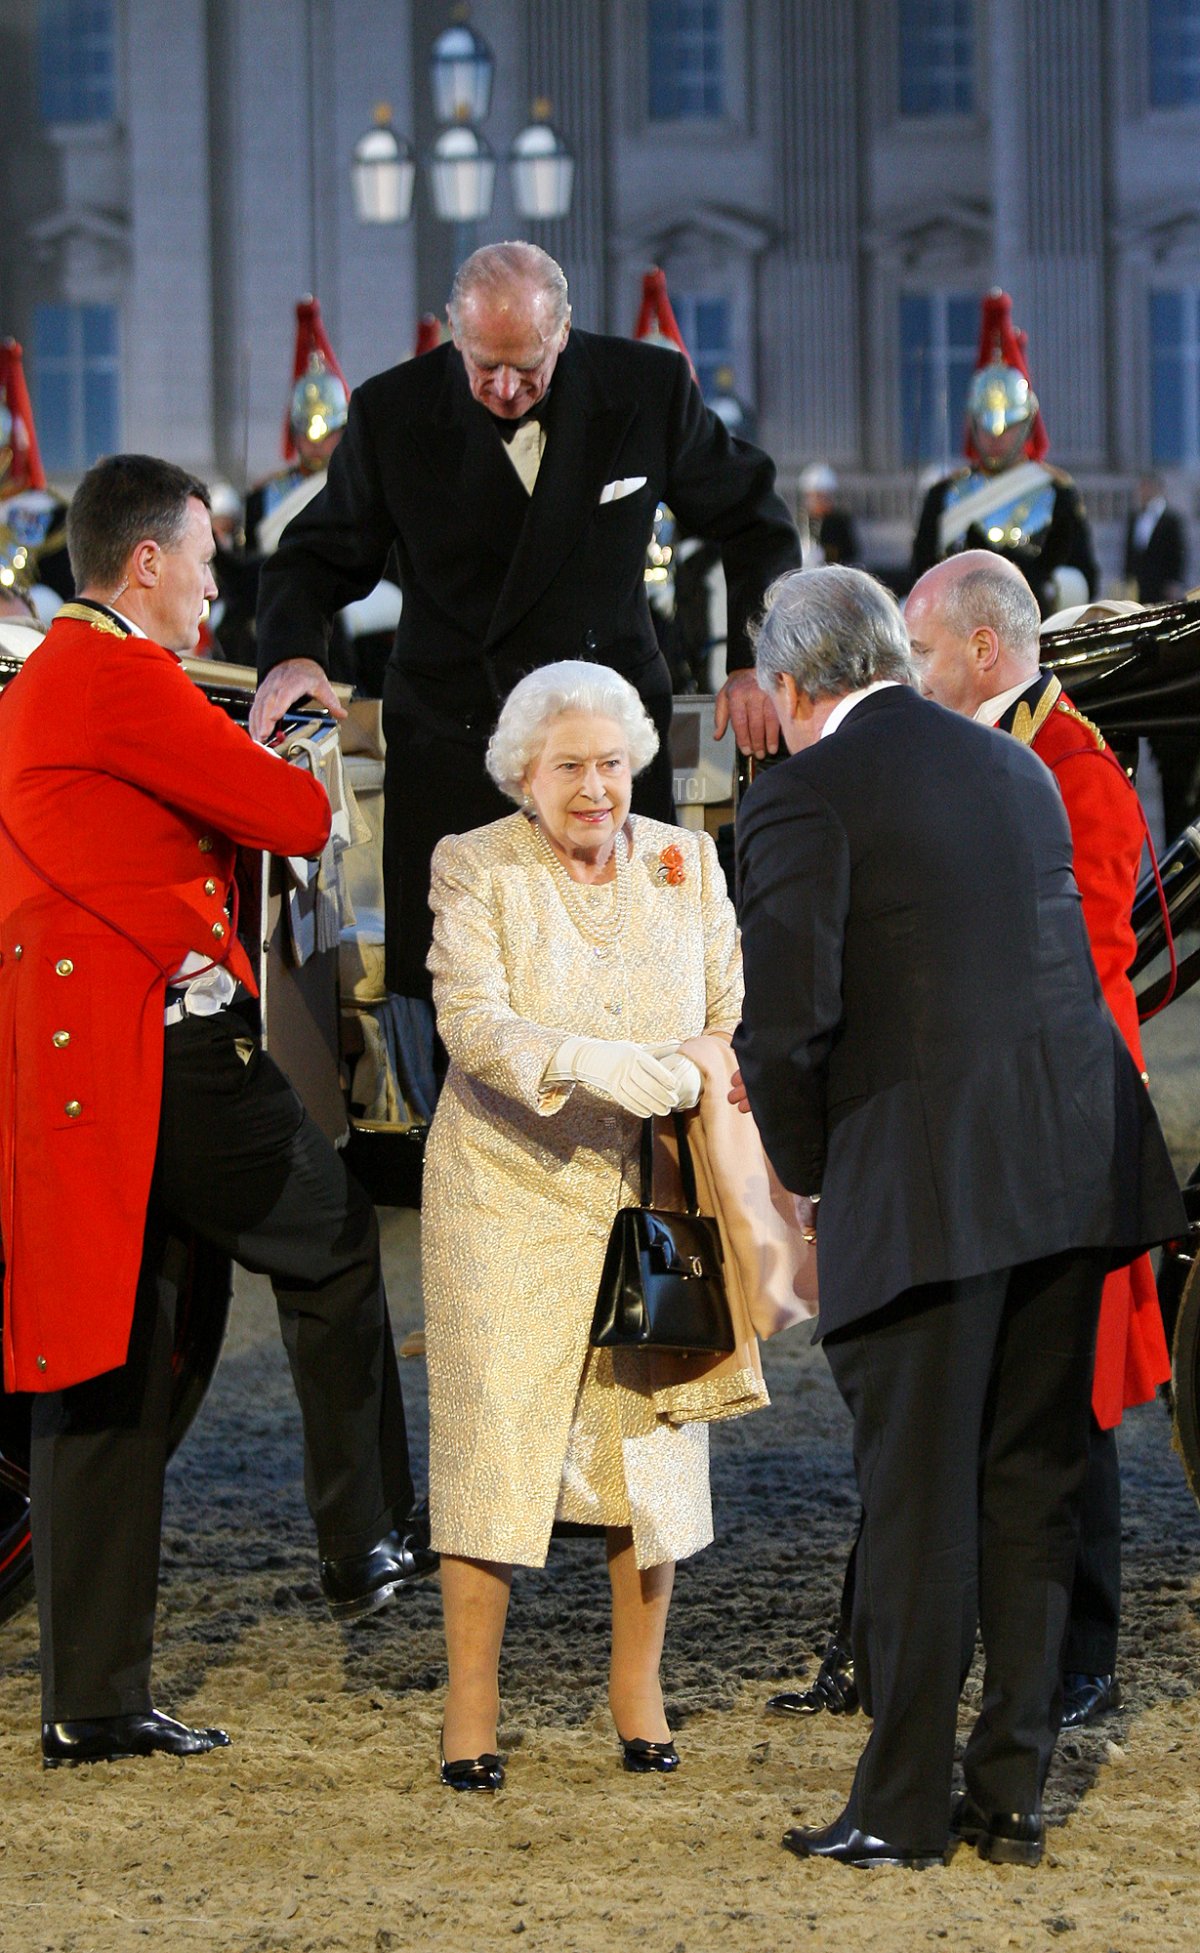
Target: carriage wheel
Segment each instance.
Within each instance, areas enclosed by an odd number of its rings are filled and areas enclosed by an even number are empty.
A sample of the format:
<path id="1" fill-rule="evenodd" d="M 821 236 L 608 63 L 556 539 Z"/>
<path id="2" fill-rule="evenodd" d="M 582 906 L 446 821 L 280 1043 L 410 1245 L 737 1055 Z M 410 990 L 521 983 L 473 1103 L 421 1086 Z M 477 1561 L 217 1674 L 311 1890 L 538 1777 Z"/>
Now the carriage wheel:
<path id="1" fill-rule="evenodd" d="M 225 1332 L 231 1295 L 232 1268 L 228 1258 L 200 1240 L 172 1238 L 166 1244 L 162 1273 L 178 1287 L 175 1340 L 172 1355 L 173 1385 L 167 1450 L 173 1454 L 199 1410 L 216 1367 Z M 28 1603 L 33 1594 L 33 1572 L 30 1536 L 28 1483 L 30 1403 L 27 1396 L 0 1393 L 0 1622 Z"/>

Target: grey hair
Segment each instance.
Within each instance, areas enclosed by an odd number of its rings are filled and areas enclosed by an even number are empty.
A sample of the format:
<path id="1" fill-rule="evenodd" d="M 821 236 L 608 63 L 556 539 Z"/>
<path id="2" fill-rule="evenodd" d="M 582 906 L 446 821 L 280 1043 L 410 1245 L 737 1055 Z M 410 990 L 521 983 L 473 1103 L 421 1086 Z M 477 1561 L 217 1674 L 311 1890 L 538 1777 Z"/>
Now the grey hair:
<path id="1" fill-rule="evenodd" d="M 935 600 L 937 612 L 947 627 L 964 640 L 980 627 L 993 629 L 1003 650 L 1015 653 L 1031 653 L 1036 661 L 1041 621 L 1038 605 L 1025 578 L 1000 558 L 975 565 L 958 576 L 945 578 Z"/>
<path id="2" fill-rule="evenodd" d="M 490 776 L 503 793 L 519 803 L 524 799 L 524 778 L 545 745 L 552 722 L 564 714 L 577 712 L 610 719 L 620 726 L 628 751 L 632 773 L 639 774 L 658 751 L 659 737 L 634 686 L 609 667 L 580 660 L 564 660 L 538 668 L 519 681 L 506 700 L 486 752 L 486 765 Z"/>
<path id="3" fill-rule="evenodd" d="M 882 679 L 913 685 L 916 681 L 907 631 L 895 598 L 880 582 L 863 571 L 838 565 L 782 575 L 767 590 L 765 614 L 753 631 L 757 678 L 762 689 L 769 692 L 777 675 L 790 674 L 800 692 L 812 700 L 839 697 Z"/>
<path id="4" fill-rule="evenodd" d="M 570 315 L 566 275 L 556 261 L 540 247 L 527 241 L 514 240 L 485 245 L 470 255 L 456 271 L 448 304 L 449 317 L 456 333 L 460 327 L 463 302 L 477 296 L 486 299 L 510 296 L 514 286 L 529 286 L 544 304 L 549 317 L 548 337 L 561 330 Z"/>

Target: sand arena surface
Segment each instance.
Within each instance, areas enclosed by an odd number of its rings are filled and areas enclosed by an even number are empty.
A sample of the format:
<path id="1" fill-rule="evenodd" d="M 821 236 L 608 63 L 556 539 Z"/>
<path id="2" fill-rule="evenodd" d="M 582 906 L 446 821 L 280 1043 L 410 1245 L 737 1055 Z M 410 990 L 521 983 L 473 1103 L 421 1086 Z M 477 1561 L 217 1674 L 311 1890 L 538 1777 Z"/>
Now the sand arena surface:
<path id="1" fill-rule="evenodd" d="M 267 1285 L 240 1277 L 229 1346 L 212 1394 L 169 1475 L 156 1680 L 161 1705 L 192 1720 L 225 1723 L 234 1747 L 188 1763 L 156 1760 L 43 1774 L 37 1757 L 36 1625 L 31 1611 L 0 1627 L 0 1763 L 4 1789 L 0 1914 L 1 1953 L 123 1953 L 145 1945 L 237 1953 L 520 1946 L 550 1953 L 706 1953 L 709 1948 L 892 1952 L 944 1943 L 965 1953 L 1064 1946 L 1086 1953 L 1195 1948 L 1200 1941 L 1200 1523 L 1157 1404 L 1128 1415 L 1124 1428 L 1126 1599 L 1122 1665 L 1128 1707 L 1100 1728 L 1061 1742 L 1048 1787 L 1049 1849 L 1039 1871 L 984 1866 L 970 1850 L 926 1874 L 802 1864 L 778 1848 L 787 1823 L 828 1821 L 840 1810 L 866 1730 L 861 1716 L 787 1724 L 762 1715 L 764 1697 L 810 1667 L 833 1615 L 856 1510 L 845 1415 L 822 1357 L 795 1334 L 765 1352 L 774 1409 L 712 1433 L 717 1544 L 680 1570 L 663 1674 L 684 1765 L 670 1780 L 622 1774 L 605 1702 L 608 1590 L 598 1541 L 558 1544 L 545 1571 L 517 1573 L 503 1672 L 508 1785 L 496 1799 L 453 1796 L 435 1776 L 443 1671 L 438 1595 L 432 1584 L 358 1627 L 336 1628 L 321 1603 L 301 1485 L 298 1419 Z M 1161 1019 L 1148 1040 L 1156 1095 L 1181 1162 L 1200 1157 L 1200 1006 L 1187 999 Z M 415 1215 L 384 1215 L 389 1286 L 399 1335 L 419 1320 Z M 402 1365 L 416 1456 L 425 1456 L 424 1369 Z"/>

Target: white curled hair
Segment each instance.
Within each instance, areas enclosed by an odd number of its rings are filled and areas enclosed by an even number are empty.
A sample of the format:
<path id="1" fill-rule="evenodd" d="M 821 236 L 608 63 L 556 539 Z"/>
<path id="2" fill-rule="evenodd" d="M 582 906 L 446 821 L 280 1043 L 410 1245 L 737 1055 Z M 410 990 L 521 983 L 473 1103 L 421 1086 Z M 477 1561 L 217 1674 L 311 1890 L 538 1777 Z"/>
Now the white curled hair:
<path id="1" fill-rule="evenodd" d="M 500 790 L 519 804 L 525 799 L 524 778 L 544 747 L 552 721 L 567 713 L 581 713 L 613 720 L 620 728 L 627 746 L 632 774 L 637 775 L 650 763 L 658 749 L 659 737 L 636 690 L 619 673 L 604 665 L 578 660 L 564 660 L 538 668 L 519 681 L 505 701 L 486 753 L 486 769 Z"/>

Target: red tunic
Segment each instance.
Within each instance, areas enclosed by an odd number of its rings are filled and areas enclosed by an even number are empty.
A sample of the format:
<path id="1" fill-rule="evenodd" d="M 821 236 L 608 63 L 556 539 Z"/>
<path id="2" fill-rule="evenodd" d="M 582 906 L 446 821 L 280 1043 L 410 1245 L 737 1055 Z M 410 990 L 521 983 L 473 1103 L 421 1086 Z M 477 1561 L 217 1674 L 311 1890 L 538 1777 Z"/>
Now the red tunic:
<path id="1" fill-rule="evenodd" d="M 318 851 L 329 833 L 329 800 L 315 780 L 255 745 L 187 678 L 175 656 L 146 639 L 123 635 L 98 614 L 95 622 L 60 617 L 0 700 L 0 889 L 0 1227 L 5 1245 L 4 1376 L 9 1390 L 59 1389 L 123 1364 L 126 1358 L 160 1112 L 165 981 L 191 950 L 220 963 L 253 989 L 253 974 L 225 913 L 237 844 L 299 855 Z M 34 866 L 98 913 L 90 914 L 47 885 Z"/>
<path id="2" fill-rule="evenodd" d="M 1061 791 L 1072 834 L 1074 874 L 1082 897 L 1084 917 L 1103 995 L 1140 1071 L 1145 1071 L 1135 997 L 1128 973 L 1136 949 L 1131 913 L 1146 834 L 1135 789 L 1098 731 L 1064 696 L 1059 697 L 1029 743 L 1053 772 Z M 1109 1429 L 1121 1421 L 1123 1409 L 1150 1399 L 1171 1368 L 1150 1256 L 1143 1255 L 1129 1267 L 1109 1274 L 1103 1290 L 1091 1405 L 1098 1425 Z"/>

